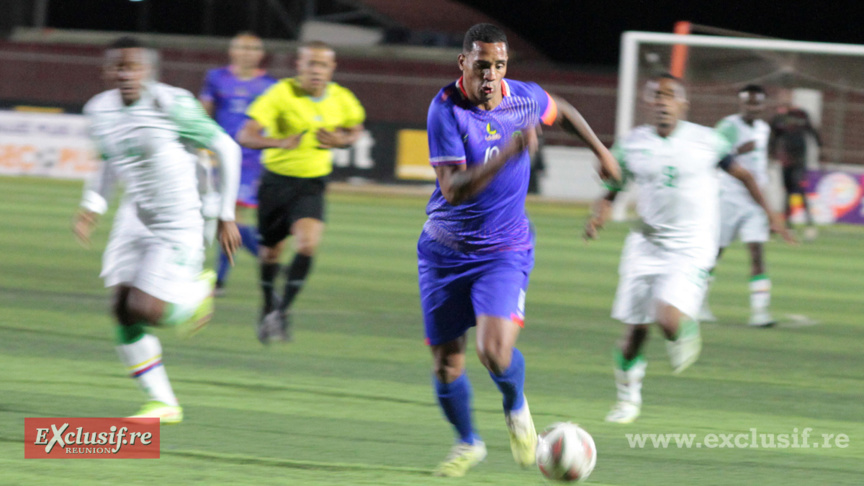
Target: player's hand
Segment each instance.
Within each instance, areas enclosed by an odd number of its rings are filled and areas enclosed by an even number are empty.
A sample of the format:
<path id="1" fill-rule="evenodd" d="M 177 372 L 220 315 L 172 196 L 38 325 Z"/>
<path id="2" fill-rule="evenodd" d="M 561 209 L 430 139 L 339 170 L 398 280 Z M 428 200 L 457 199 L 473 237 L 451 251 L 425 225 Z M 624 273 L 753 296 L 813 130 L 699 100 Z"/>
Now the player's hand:
<path id="1" fill-rule="evenodd" d="M 337 129 L 333 131 L 329 131 L 321 127 L 316 133 L 316 138 L 319 143 L 318 148 L 324 149 L 343 148 L 349 145 L 349 135 L 345 130 Z"/>
<path id="2" fill-rule="evenodd" d="M 780 235 L 787 244 L 797 245 L 797 241 L 786 226 L 785 221 L 783 216 L 779 214 L 772 214 L 770 217 L 770 229 L 772 233 L 776 233 Z"/>
<path id="3" fill-rule="evenodd" d="M 756 144 L 755 140 L 751 140 L 741 145 L 736 148 L 735 155 L 742 155 L 751 152 L 756 149 Z"/>
<path id="4" fill-rule="evenodd" d="M 603 228 L 608 217 L 612 209 L 612 205 L 611 201 L 604 199 L 597 200 L 592 209 L 592 213 L 585 225 L 583 238 L 587 241 L 596 239 L 598 231 Z"/>
<path id="5" fill-rule="evenodd" d="M 538 133 L 540 129 L 539 125 L 532 127 L 528 127 L 522 131 L 520 143 L 521 143 L 521 151 L 528 150 L 529 155 L 533 156 L 539 148 L 539 142 Z"/>
<path id="6" fill-rule="evenodd" d="M 290 150 L 298 147 L 304 134 L 307 132 L 305 131 L 285 138 L 280 140 L 278 148 Z"/>
<path id="7" fill-rule="evenodd" d="M 233 256 L 242 243 L 242 239 L 239 231 L 234 221 L 227 221 L 219 220 L 217 228 L 219 243 L 223 252 L 228 258 L 232 267 L 234 264 Z"/>
<path id="8" fill-rule="evenodd" d="M 98 214 L 81 208 L 76 214 L 73 224 L 73 232 L 76 238 L 81 245 L 86 248 L 90 248 L 91 242 L 90 237 L 95 226 L 99 218 Z"/>
<path id="9" fill-rule="evenodd" d="M 599 158 L 600 162 L 600 166 L 598 172 L 602 180 L 607 181 L 612 181 L 619 184 L 623 182 L 622 180 L 621 169 L 618 162 L 612 154 L 607 151 L 602 154 Z"/>

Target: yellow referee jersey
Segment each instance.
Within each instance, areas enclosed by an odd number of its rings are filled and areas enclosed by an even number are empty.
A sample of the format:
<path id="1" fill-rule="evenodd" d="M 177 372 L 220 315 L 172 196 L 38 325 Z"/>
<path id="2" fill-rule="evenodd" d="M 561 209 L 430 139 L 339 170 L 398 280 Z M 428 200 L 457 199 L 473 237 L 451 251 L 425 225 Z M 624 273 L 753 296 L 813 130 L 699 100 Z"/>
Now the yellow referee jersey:
<path id="1" fill-rule="evenodd" d="M 365 119 L 365 110 L 351 91 L 333 82 L 328 84 L 323 95 L 318 98 L 312 97 L 302 89 L 295 78 L 286 78 L 271 87 L 254 101 L 247 111 L 247 115 L 259 123 L 265 130 L 267 137 L 282 138 L 304 132 L 298 147 L 290 150 L 274 148 L 263 150 L 262 163 L 267 170 L 281 175 L 305 178 L 326 176 L 332 172 L 332 152 L 328 149 L 320 149 L 315 134 L 318 129 L 323 128 L 331 131 L 337 128 L 349 128 L 362 123 Z"/>

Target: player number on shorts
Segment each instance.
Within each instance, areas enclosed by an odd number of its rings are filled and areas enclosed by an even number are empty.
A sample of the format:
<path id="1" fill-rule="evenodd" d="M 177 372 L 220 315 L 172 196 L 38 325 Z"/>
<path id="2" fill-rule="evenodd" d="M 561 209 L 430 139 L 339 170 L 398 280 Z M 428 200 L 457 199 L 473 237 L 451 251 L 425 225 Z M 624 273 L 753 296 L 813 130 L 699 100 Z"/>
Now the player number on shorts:
<path id="1" fill-rule="evenodd" d="M 486 149 L 484 160 L 484 164 L 488 162 L 491 158 L 500 152 L 500 150 L 497 146 L 493 146 Z"/>
<path id="2" fill-rule="evenodd" d="M 663 184 L 668 187 L 677 187 L 678 170 L 677 167 L 671 166 L 665 166 L 663 169 L 663 173 L 664 179 Z"/>

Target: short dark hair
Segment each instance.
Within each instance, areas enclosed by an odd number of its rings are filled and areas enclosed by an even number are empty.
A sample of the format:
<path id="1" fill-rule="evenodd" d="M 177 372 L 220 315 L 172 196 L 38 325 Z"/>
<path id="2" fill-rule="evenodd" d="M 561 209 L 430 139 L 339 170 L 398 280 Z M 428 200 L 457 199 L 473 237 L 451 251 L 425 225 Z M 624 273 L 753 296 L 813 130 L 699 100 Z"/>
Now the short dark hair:
<path id="1" fill-rule="evenodd" d="M 651 78 L 658 81 L 664 79 L 670 79 L 675 81 L 681 85 L 685 86 L 684 80 L 674 75 L 669 72 L 661 72 L 657 74 Z"/>
<path id="2" fill-rule="evenodd" d="M 503 30 L 493 24 L 485 23 L 481 23 L 473 25 L 466 33 L 463 42 L 463 52 L 470 52 L 473 48 L 474 42 L 495 43 L 505 43 L 509 51 L 509 46 L 506 35 Z"/>
<path id="3" fill-rule="evenodd" d="M 108 49 L 140 48 L 145 48 L 145 46 L 141 40 L 136 37 L 130 36 L 123 36 L 113 41 L 108 47 Z"/>
<path id="4" fill-rule="evenodd" d="M 739 94 L 742 93 L 746 93 L 761 94 L 765 95 L 767 93 L 762 86 L 757 84 L 748 84 L 739 90 Z"/>
<path id="5" fill-rule="evenodd" d="M 646 85 L 646 88 L 652 84 L 650 83 L 659 83 L 661 80 L 666 79 L 672 80 L 676 82 L 680 88 L 680 93 L 677 94 L 681 95 L 685 100 L 687 96 L 687 88 L 685 82 L 680 78 L 674 75 L 669 72 L 657 72 L 656 74 L 652 75 L 649 81 Z"/>

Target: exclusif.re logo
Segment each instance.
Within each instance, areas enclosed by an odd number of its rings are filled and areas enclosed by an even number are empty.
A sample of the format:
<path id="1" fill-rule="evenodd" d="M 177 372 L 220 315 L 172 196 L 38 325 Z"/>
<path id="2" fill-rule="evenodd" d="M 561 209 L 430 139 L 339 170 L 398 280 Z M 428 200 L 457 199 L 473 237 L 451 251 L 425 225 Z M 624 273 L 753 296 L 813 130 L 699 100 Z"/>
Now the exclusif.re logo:
<path id="1" fill-rule="evenodd" d="M 129 458 L 160 458 L 160 431 L 158 418 L 136 419 L 132 421 L 121 418 L 25 418 L 25 459 Z"/>

